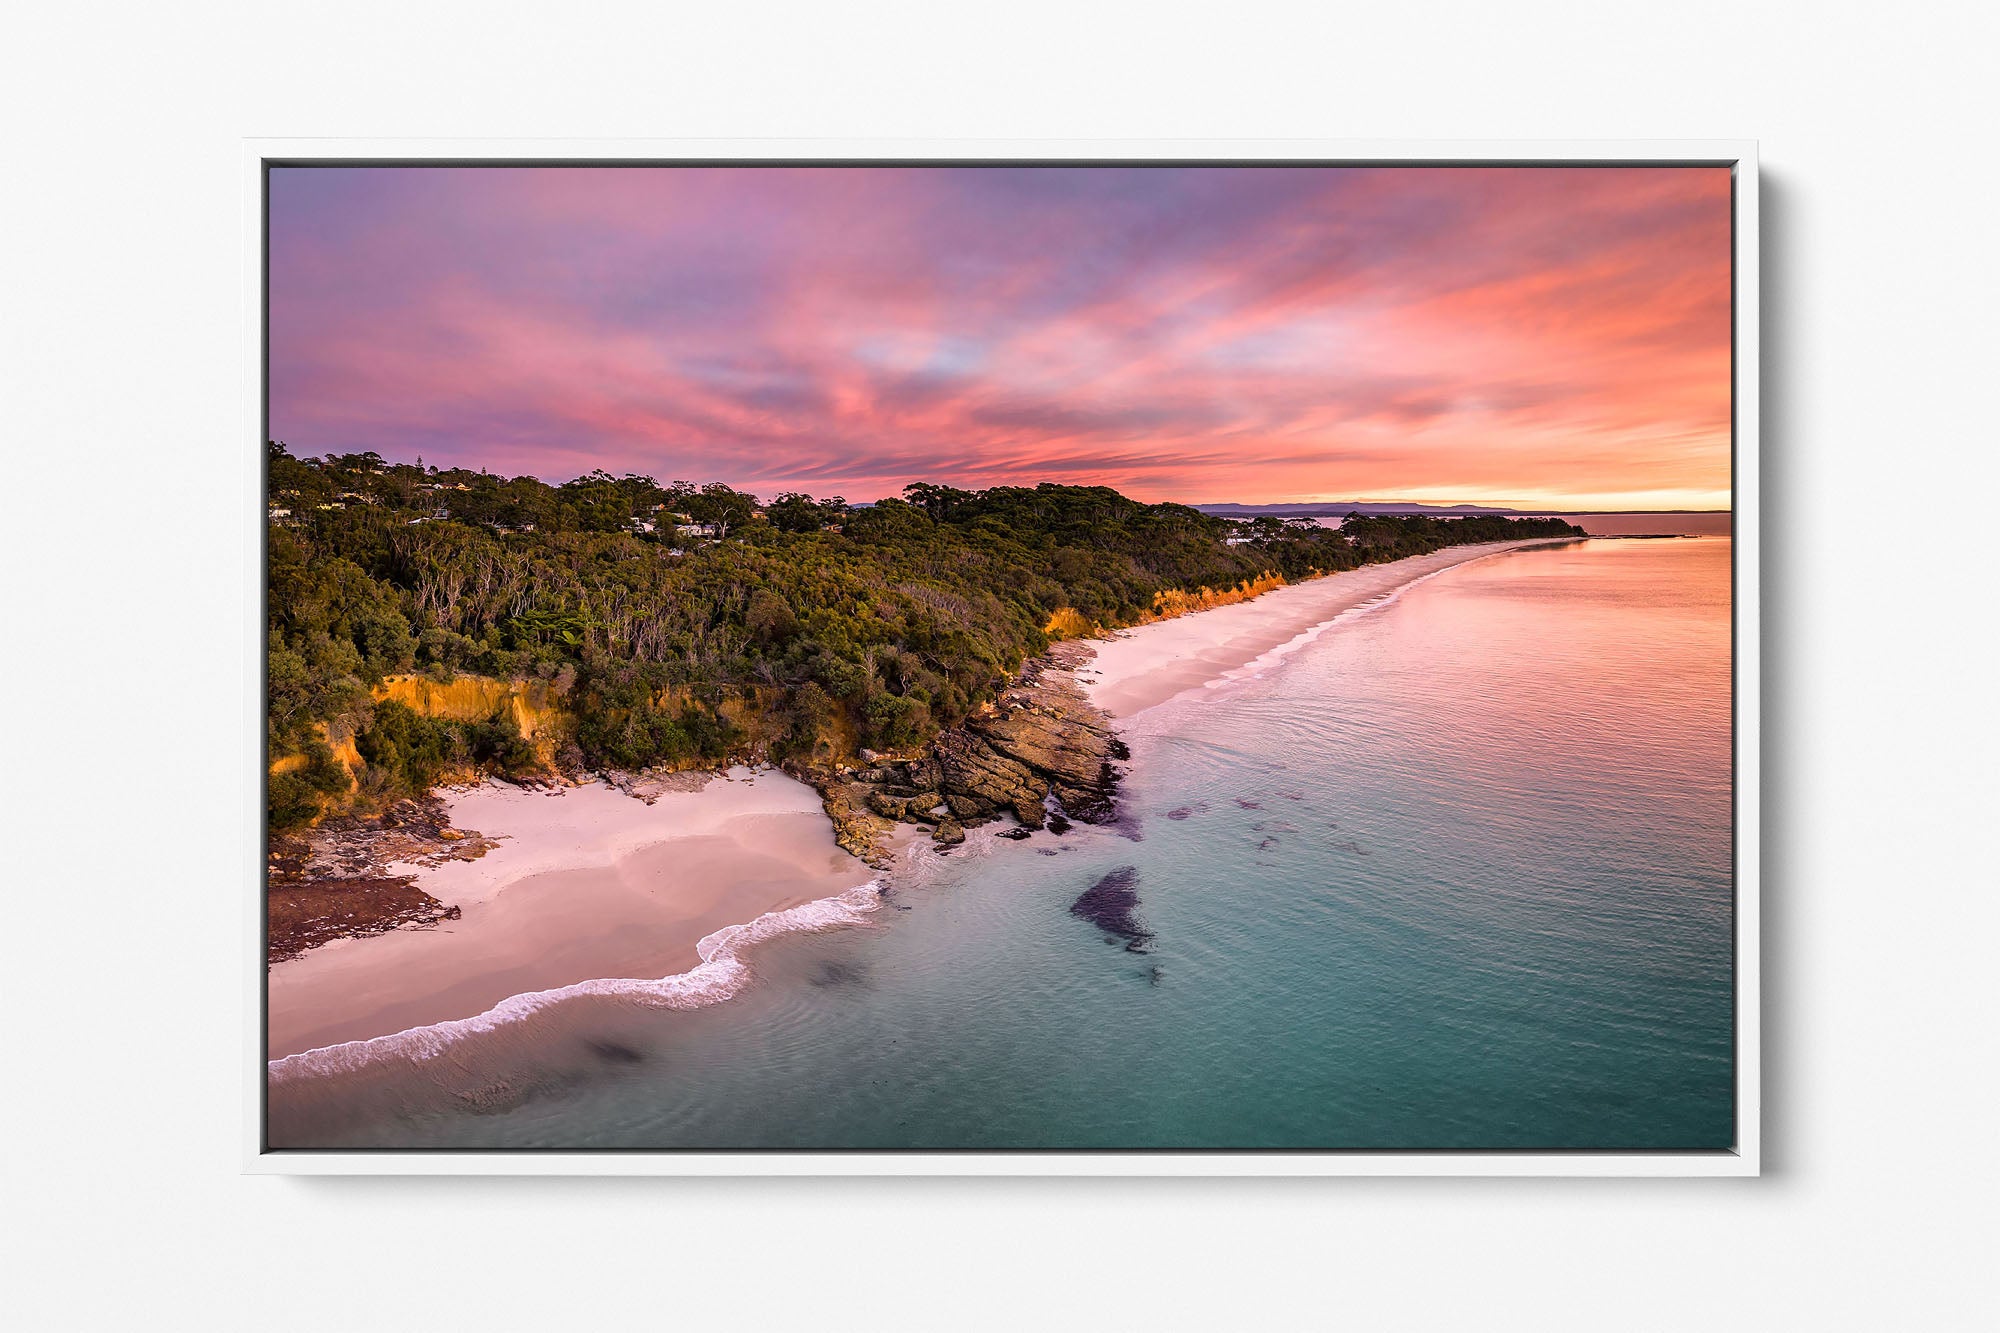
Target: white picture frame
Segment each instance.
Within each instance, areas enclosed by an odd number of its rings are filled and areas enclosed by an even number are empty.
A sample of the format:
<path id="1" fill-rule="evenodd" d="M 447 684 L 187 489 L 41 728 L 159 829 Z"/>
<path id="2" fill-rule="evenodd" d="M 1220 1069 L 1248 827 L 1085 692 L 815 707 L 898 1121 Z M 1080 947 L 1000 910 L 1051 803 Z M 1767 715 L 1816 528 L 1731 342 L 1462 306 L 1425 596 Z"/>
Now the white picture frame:
<path id="1" fill-rule="evenodd" d="M 359 139 L 245 139 L 242 163 L 244 238 L 244 420 L 241 486 L 246 602 L 240 663 L 248 683 L 242 716 L 243 782 L 236 796 L 242 819 L 244 1029 L 242 1166 L 245 1173 L 294 1175 L 1047 1176 L 1756 1176 L 1761 1165 L 1759 827 L 1759 254 L 1757 146 L 1740 140 L 1559 141 L 1146 140 L 1142 141 Z M 938 163 L 1129 162 L 1466 165 L 1727 165 L 1733 176 L 1732 297 L 1735 943 L 1735 1146 L 1708 1152 L 1403 1152 L 1389 1151 L 875 1152 L 267 1150 L 264 1143 L 263 774 L 263 455 L 265 444 L 265 187 L 268 168 L 283 163 L 769 163 L 836 162 Z"/>

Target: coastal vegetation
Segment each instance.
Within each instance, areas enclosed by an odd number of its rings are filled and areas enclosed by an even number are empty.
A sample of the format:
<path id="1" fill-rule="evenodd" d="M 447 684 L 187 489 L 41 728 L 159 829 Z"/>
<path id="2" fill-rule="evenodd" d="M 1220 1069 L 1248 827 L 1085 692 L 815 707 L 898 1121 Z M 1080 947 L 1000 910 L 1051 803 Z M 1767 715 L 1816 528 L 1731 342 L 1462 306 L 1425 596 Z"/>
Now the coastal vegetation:
<path id="1" fill-rule="evenodd" d="M 300 459 L 276 442 L 268 446 L 267 731 L 270 822 L 282 829 L 341 804 L 387 805 L 453 775 L 689 767 L 757 750 L 773 759 L 820 763 L 872 749 L 912 750 L 973 715 L 1053 641 L 1240 600 L 1282 583 L 1467 543 L 1581 534 L 1559 519 L 1352 517 L 1338 531 L 1309 520 L 1215 518 L 1180 504 L 1142 504 L 1107 488 L 1050 484 L 971 491 L 922 482 L 869 506 L 787 492 L 768 504 L 727 486 L 593 472 L 563 484 L 386 461 L 371 453 Z M 444 687 L 465 676 L 523 684 L 559 704 L 562 725 L 536 728 L 513 687 L 458 693 L 493 704 L 434 710 L 411 677 Z"/>

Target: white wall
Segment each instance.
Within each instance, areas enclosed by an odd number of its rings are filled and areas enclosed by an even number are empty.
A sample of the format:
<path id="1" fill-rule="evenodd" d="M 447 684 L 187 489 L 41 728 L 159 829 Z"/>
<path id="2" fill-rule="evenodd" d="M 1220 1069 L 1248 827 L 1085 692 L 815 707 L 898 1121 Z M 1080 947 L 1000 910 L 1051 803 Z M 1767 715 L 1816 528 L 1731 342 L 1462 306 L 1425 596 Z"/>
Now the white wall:
<path id="1" fill-rule="evenodd" d="M 1516 3 L 999 5 L 751 6 L 397 4 L 36 6 L 13 13 L 4 44 L 5 608 L 9 709 L 3 921 L 9 1306 L 25 1328 L 118 1328 L 181 1311 L 212 1327 L 999 1327 L 1819 1327 L 1967 1328 L 1992 1312 L 1994 852 L 1968 831 L 1995 809 L 1991 541 L 1995 272 L 1991 6 Z M 862 1182 L 281 1180 L 238 1176 L 240 943 L 236 799 L 247 758 L 206 722 L 251 713 L 235 642 L 253 576 L 242 540 L 240 150 L 243 135 L 1755 137 L 1763 141 L 1767 289 L 1767 1178 L 1734 1182 Z"/>

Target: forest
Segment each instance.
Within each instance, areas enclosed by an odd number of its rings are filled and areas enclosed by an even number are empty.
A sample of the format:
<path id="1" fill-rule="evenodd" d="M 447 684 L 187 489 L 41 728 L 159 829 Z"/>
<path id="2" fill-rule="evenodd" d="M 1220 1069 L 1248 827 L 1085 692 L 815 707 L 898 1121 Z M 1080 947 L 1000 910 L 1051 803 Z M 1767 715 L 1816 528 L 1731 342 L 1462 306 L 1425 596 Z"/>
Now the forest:
<path id="1" fill-rule="evenodd" d="M 303 823 L 348 794 L 378 801 L 428 790 L 443 774 L 482 771 L 518 777 L 549 765 L 570 772 L 716 763 L 743 751 L 742 700 L 758 700 L 766 758 L 814 762 L 863 746 L 892 751 L 916 747 L 976 709 L 1052 639 L 1138 623 L 1212 601 L 1211 590 L 1268 586 L 1467 543 L 1582 533 L 1560 519 L 1350 517 L 1338 531 L 1309 520 L 1224 520 L 1174 503 L 1142 504 L 1107 488 L 1048 484 L 969 491 L 923 482 L 868 505 L 789 492 L 765 501 L 731 487 L 592 472 L 560 485 L 354 454 L 302 459 L 275 441 L 267 451 L 268 808 L 273 828 Z M 419 673 L 444 682 L 459 674 L 549 682 L 574 725 L 554 752 L 537 752 L 507 715 L 472 722 L 438 719 L 375 696 L 385 677 Z M 349 735 L 362 763 L 354 774 L 328 742 Z"/>

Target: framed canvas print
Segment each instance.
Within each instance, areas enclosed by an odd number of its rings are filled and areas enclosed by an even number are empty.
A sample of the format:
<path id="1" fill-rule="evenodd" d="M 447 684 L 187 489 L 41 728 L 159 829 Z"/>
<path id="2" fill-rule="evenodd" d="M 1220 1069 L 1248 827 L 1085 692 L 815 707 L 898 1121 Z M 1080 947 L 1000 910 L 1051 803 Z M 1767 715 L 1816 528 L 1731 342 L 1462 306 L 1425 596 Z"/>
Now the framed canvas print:
<path id="1" fill-rule="evenodd" d="M 246 173 L 253 328 L 244 471 L 261 596 L 250 655 L 261 688 L 246 807 L 248 1168 L 279 1172 L 1754 1174 L 1757 1168 L 1757 176 L 1749 144 L 1076 144 L 330 143 L 252 143 Z"/>

